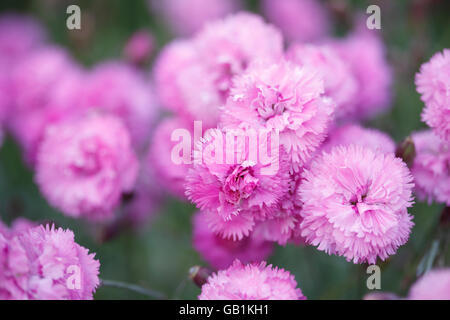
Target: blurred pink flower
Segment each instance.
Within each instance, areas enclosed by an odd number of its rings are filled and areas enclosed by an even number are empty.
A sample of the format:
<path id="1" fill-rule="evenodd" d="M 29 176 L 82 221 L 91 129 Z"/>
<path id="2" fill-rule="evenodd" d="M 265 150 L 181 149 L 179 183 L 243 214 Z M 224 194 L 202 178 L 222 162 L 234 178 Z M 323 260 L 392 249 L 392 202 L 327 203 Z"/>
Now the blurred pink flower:
<path id="1" fill-rule="evenodd" d="M 415 181 L 415 191 L 419 199 L 426 200 L 431 204 L 432 200 L 450 205 L 450 174 L 449 170 L 450 158 L 450 144 L 442 140 L 431 130 L 417 132 L 412 135 L 416 151 L 416 156 L 411 170 Z"/>
<path id="2" fill-rule="evenodd" d="M 83 82 L 83 71 L 80 66 L 75 63 L 63 48 L 48 46 L 29 54 L 26 58 L 22 59 L 14 69 L 11 80 L 13 99 L 13 107 L 9 112 L 7 125 L 24 150 L 25 158 L 30 165 L 34 166 L 36 159 L 36 153 L 45 130 L 49 124 L 58 122 L 80 112 L 80 99 Z"/>
<path id="3" fill-rule="evenodd" d="M 12 13 L 3 13 L 0 17 L 0 60 L 7 63 L 10 66 L 15 63 L 16 63 L 22 58 L 27 55 L 40 46 L 45 42 L 46 36 L 44 29 L 38 22 L 29 16 Z"/>
<path id="4" fill-rule="evenodd" d="M 234 143 L 227 142 L 226 133 L 218 129 L 211 129 L 205 133 L 202 143 L 197 144 L 194 153 L 194 166 L 190 169 L 186 178 L 186 195 L 197 207 L 205 212 L 208 223 L 212 230 L 224 238 L 230 238 L 234 240 L 241 240 L 244 236 L 248 236 L 255 224 L 256 219 L 265 219 L 277 210 L 277 206 L 288 191 L 289 183 L 289 176 L 288 172 L 289 166 L 286 155 L 283 150 L 274 150 L 267 162 L 254 159 L 251 156 L 253 152 L 250 146 L 241 139 Z M 257 143 L 266 148 L 272 141 L 260 139 Z"/>
<path id="5" fill-rule="evenodd" d="M 383 132 L 376 129 L 369 128 L 365 128 L 357 124 L 349 124 L 333 129 L 329 134 L 327 139 L 319 150 L 329 152 L 334 147 L 340 145 L 347 146 L 352 144 L 367 147 L 379 152 L 390 153 L 394 153 L 396 149 L 396 145 L 390 136 Z"/>
<path id="6" fill-rule="evenodd" d="M 133 190 L 138 170 L 138 162 L 132 149 L 129 134 L 120 120 L 112 115 L 89 114 L 82 117 L 51 126 L 47 131 L 38 153 L 35 179 L 42 193 L 51 204 L 69 216 L 87 218 L 93 220 L 104 220 L 112 217 L 114 208 L 118 205 L 123 192 L 128 192 Z"/>
<path id="7" fill-rule="evenodd" d="M 219 107 L 224 104 L 228 96 L 233 76 L 243 72 L 250 62 L 258 58 L 268 58 L 276 59 L 281 57 L 283 48 L 281 35 L 276 29 L 266 24 L 259 16 L 247 13 L 240 13 L 217 21 L 208 25 L 192 39 L 173 42 L 163 49 L 155 64 L 154 73 L 155 85 L 162 105 L 189 121 L 198 120 L 203 121 L 205 127 L 215 127 L 219 117 Z"/>
<path id="8" fill-rule="evenodd" d="M 345 111 L 348 120 L 359 120 L 372 118 L 390 107 L 391 99 L 392 69 L 386 58 L 386 49 L 379 34 L 367 29 L 365 25 L 359 27 L 352 33 L 344 39 L 339 41 L 333 41 L 329 43 L 336 48 L 342 59 L 349 64 L 352 72 L 357 81 L 357 93 L 352 106 L 348 106 Z"/>
<path id="9" fill-rule="evenodd" d="M 231 92 L 223 111 L 220 124 L 225 128 L 242 127 L 250 127 L 259 130 L 263 129 L 279 131 L 280 144 L 288 154 L 292 168 L 296 173 L 307 162 L 326 137 L 328 128 L 331 122 L 335 105 L 333 101 L 324 95 L 324 84 L 322 79 L 315 70 L 305 66 L 301 67 L 291 62 L 281 60 L 276 63 L 258 61 L 252 64 L 245 73 L 235 78 Z"/>
<path id="10" fill-rule="evenodd" d="M 294 44 L 290 46 L 286 55 L 288 59 L 302 66 L 308 66 L 317 70 L 324 81 L 325 94 L 334 100 L 336 104 L 336 116 L 337 120 L 345 120 L 352 106 L 357 94 L 357 83 L 355 78 L 347 61 L 340 58 L 338 53 L 332 46 L 326 45 Z"/>
<path id="11" fill-rule="evenodd" d="M 407 212 L 407 208 L 412 206 L 412 177 L 405 163 L 391 153 L 376 152 L 369 148 L 355 145 L 334 147 L 329 154 L 325 152 L 313 161 L 309 168 L 304 171 L 302 176 L 303 180 L 299 188 L 299 196 L 303 204 L 301 212 L 303 220 L 300 226 L 301 234 L 308 243 L 329 254 L 337 254 L 356 263 L 364 263 L 375 264 L 378 257 L 382 260 L 395 253 L 398 247 L 407 242 L 413 225 L 412 218 Z"/>
<path id="12" fill-rule="evenodd" d="M 0 220 L 0 234 L 4 236 L 7 239 L 9 239 L 32 228 L 36 226 L 36 224 L 35 223 L 24 218 L 16 218 L 12 223 L 10 228 L 4 224 Z"/>
<path id="13" fill-rule="evenodd" d="M 308 42 L 318 40 L 329 33 L 330 25 L 329 21 L 330 17 L 325 9 L 319 1 L 315 0 L 262 0 L 262 10 L 269 21 L 278 27 L 282 31 L 284 36 L 290 41 Z"/>
<path id="14" fill-rule="evenodd" d="M 273 245 L 257 235 L 253 233 L 246 237 L 240 240 L 234 241 L 230 239 L 225 239 L 213 233 L 209 227 L 205 214 L 200 211 L 193 216 L 193 246 L 209 264 L 215 268 L 220 269 L 227 268 L 236 258 L 245 263 L 266 260 L 273 250 Z"/>
<path id="15" fill-rule="evenodd" d="M 158 113 L 157 104 L 152 92 L 151 88 L 142 75 L 132 67 L 123 63 L 110 61 L 111 62 L 104 62 L 96 66 L 87 77 L 83 94 L 82 104 L 86 108 L 97 108 L 108 112 L 121 118 L 129 130 L 133 145 L 137 150 L 142 151 L 146 146 L 150 137 L 151 130 Z"/>
<path id="16" fill-rule="evenodd" d="M 180 118 L 166 118 L 157 127 L 153 135 L 152 140 L 147 158 L 147 166 L 153 167 L 156 179 L 161 186 L 167 191 L 173 195 L 183 200 L 186 200 L 184 184 L 189 168 L 191 167 L 192 157 L 191 153 L 194 146 L 194 135 L 191 123 L 187 123 Z M 186 156 L 190 163 L 188 164 L 175 162 L 172 156 L 175 147 L 183 142 L 177 135 L 173 137 L 180 140 L 172 141 L 172 134 L 178 129 L 186 130 L 192 140 L 186 145 L 189 155 L 177 154 L 181 157 Z"/>
<path id="17" fill-rule="evenodd" d="M 280 269 L 271 265 L 267 266 L 265 262 L 244 265 L 237 259 L 228 269 L 219 271 L 209 277 L 207 283 L 202 286 L 202 291 L 198 298 L 201 300 L 303 300 L 307 299 L 297 287 L 297 283 L 293 275 L 283 269 Z"/>
<path id="18" fill-rule="evenodd" d="M 99 284 L 98 274 L 100 263 L 94 259 L 95 254 L 89 254 L 88 250 L 74 242 L 74 235 L 72 231 L 41 225 L 15 234 L 10 238 L 6 238 L 0 233 L 0 299 L 36 299 L 40 300 L 55 299 L 92 299 L 96 288 Z M 79 277 L 73 283 L 71 277 Z"/>
<path id="19" fill-rule="evenodd" d="M 450 142 L 450 49 L 444 49 L 442 53 L 438 52 L 426 63 L 421 66 L 420 71 L 416 76 L 415 82 L 417 87 L 417 91 L 421 94 L 421 98 L 425 105 L 422 115 L 422 119 L 443 139 Z"/>
<path id="20" fill-rule="evenodd" d="M 241 7 L 241 0 L 166 0 L 162 1 L 158 0 L 149 0 L 150 8 L 156 11 L 164 20 L 164 21 L 176 35 L 187 36 L 191 35 L 198 31 L 209 22 L 223 17 L 237 10 Z"/>
<path id="21" fill-rule="evenodd" d="M 134 33 L 128 40 L 123 50 L 123 52 L 125 59 L 135 65 L 139 65 L 144 63 L 148 61 L 155 48 L 155 40 L 153 36 L 149 31 L 145 30 L 139 30 Z"/>
<path id="22" fill-rule="evenodd" d="M 445 269 L 436 269 L 430 271 L 424 275 L 414 283 L 410 290 L 409 294 L 408 299 L 413 300 L 450 300 L 450 267 Z"/>

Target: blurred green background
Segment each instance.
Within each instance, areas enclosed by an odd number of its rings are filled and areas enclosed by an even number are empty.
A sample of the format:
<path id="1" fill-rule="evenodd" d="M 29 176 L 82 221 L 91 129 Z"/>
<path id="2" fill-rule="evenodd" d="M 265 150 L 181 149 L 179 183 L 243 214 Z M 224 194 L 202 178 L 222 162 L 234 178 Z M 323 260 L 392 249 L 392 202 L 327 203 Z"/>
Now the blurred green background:
<path id="1" fill-rule="evenodd" d="M 59 226 L 72 229 L 75 233 L 77 242 L 95 252 L 101 263 L 101 278 L 126 282 L 159 291 L 170 299 L 195 299 L 200 291 L 187 277 L 188 269 L 194 265 L 207 265 L 191 247 L 191 217 L 194 207 L 189 204 L 167 199 L 152 223 L 138 231 L 126 231 L 111 241 L 101 244 L 95 239 L 99 229 L 84 222 L 67 218 L 50 207 L 41 196 L 33 181 L 33 175 L 23 162 L 19 148 L 11 138 L 6 137 L 0 152 L 0 215 L 2 220 L 9 222 L 20 215 L 39 222 L 53 221 Z M 420 120 L 420 113 L 423 106 L 415 90 L 414 77 L 421 63 L 429 59 L 434 52 L 450 47 L 450 1 L 427 0 L 365 1 L 330 0 L 326 2 L 329 7 L 344 7 L 344 14 L 335 14 L 336 36 L 344 35 L 349 26 L 347 15 L 366 8 L 370 4 L 377 4 L 381 7 L 382 31 L 388 50 L 388 58 L 395 71 L 393 107 L 391 111 L 366 124 L 386 131 L 398 142 L 415 130 L 425 127 Z M 126 1 L 120 0 L 69 1 L 59 0 L 33 1 L 1 0 L 0 12 L 12 10 L 31 14 L 45 25 L 53 41 L 70 48 L 75 58 L 87 66 L 112 58 L 120 58 L 123 46 L 133 32 L 142 28 L 150 29 L 156 37 L 158 50 L 173 38 L 164 22 L 149 10 L 145 0 Z M 346 262 L 344 258 L 326 255 L 312 247 L 299 247 L 288 245 L 284 247 L 278 246 L 268 262 L 293 272 L 304 294 L 310 299 L 360 299 L 369 291 L 366 287 L 366 266 Z M 448 231 L 439 226 L 439 219 L 443 206 L 417 203 L 410 211 L 414 218 L 415 225 L 409 242 L 399 249 L 398 253 L 382 264 L 382 290 L 404 295 L 415 278 L 419 263 L 429 256 L 433 242 L 438 246 L 437 255 L 430 258 L 435 266 L 449 266 Z M 125 289 L 101 286 L 95 295 L 95 299 L 148 299 L 148 297 Z M 82 31 L 69 31 L 66 27 L 66 7 L 71 4 L 78 4 L 82 11 Z M 259 1 L 245 1 L 246 10 L 258 12 Z"/>

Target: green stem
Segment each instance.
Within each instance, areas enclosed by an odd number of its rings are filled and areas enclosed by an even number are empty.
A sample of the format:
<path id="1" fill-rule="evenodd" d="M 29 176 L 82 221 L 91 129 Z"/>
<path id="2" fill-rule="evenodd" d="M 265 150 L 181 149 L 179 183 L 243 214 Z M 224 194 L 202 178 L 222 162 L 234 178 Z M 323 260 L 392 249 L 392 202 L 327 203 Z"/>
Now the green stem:
<path id="1" fill-rule="evenodd" d="M 167 299 L 167 298 L 164 294 L 154 290 L 141 287 L 142 286 L 135 285 L 113 280 L 108 280 L 102 279 L 101 281 L 101 285 L 125 289 L 153 298 L 158 299 Z"/>

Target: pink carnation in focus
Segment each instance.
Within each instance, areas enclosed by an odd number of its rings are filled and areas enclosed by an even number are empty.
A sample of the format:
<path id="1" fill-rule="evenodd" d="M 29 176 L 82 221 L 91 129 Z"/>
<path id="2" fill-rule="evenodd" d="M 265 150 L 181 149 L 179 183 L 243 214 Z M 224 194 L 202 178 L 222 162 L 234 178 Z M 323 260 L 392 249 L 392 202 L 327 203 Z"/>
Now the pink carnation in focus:
<path id="1" fill-rule="evenodd" d="M 279 32 L 271 26 L 266 24 L 259 16 L 247 13 L 241 13 L 216 21 L 208 25 L 192 39 L 184 41 L 177 41 L 164 48 L 155 65 L 154 74 L 155 83 L 162 105 L 173 111 L 188 121 L 201 120 L 206 127 L 215 127 L 219 117 L 219 107 L 224 104 L 229 93 L 232 78 L 246 69 L 250 62 L 258 58 L 277 59 L 282 55 L 283 47 L 282 38 Z"/>
<path id="2" fill-rule="evenodd" d="M 309 42 L 320 39 L 328 34 L 330 29 L 329 22 L 330 18 L 325 9 L 319 1 L 315 0 L 262 0 L 262 9 L 268 20 L 279 28 L 287 39 L 291 41 Z"/>
<path id="3" fill-rule="evenodd" d="M 47 225 L 31 228 L 18 233 L 10 238 L 6 238 L 0 233 L 0 299 L 36 299 L 40 300 L 69 299 L 92 299 L 99 282 L 98 274 L 100 263 L 94 259 L 94 254 L 89 254 L 87 249 L 75 243 L 73 231 L 68 230 L 56 229 Z M 79 282 L 74 278 L 78 273 L 80 277 Z"/>
<path id="4" fill-rule="evenodd" d="M 280 269 L 271 265 L 267 266 L 266 262 L 256 263 L 244 265 L 237 259 L 228 269 L 219 271 L 209 277 L 207 282 L 202 287 L 202 291 L 198 298 L 201 300 L 303 300 L 307 299 L 297 287 L 297 283 L 293 275 L 283 269 Z"/>
<path id="5" fill-rule="evenodd" d="M 339 57 L 338 53 L 332 46 L 326 45 L 293 44 L 289 49 L 286 55 L 288 59 L 303 66 L 309 66 L 317 70 L 324 81 L 325 94 L 334 100 L 336 104 L 336 116 L 337 120 L 345 120 L 352 106 L 357 94 L 357 83 L 355 78 L 348 63 Z"/>
<path id="6" fill-rule="evenodd" d="M 372 118 L 390 107 L 391 97 L 392 71 L 391 67 L 386 59 L 386 49 L 379 34 L 367 29 L 365 25 L 360 27 L 346 38 L 340 41 L 336 41 L 330 45 L 335 47 L 340 54 L 341 58 L 350 65 L 351 70 L 357 82 L 357 93 L 352 106 L 348 106 L 341 118 L 345 119 L 345 114 L 348 120 L 353 119 L 358 120 Z"/>
<path id="7" fill-rule="evenodd" d="M 296 173 L 306 163 L 325 138 L 331 121 L 335 105 L 333 101 L 324 95 L 324 83 L 319 74 L 309 67 L 301 67 L 291 62 L 282 60 L 277 63 L 259 61 L 251 65 L 246 72 L 234 79 L 230 95 L 224 108 L 221 119 L 221 124 L 224 128 L 243 127 L 250 127 L 259 130 L 275 130 L 279 132 L 280 144 L 289 155 L 292 168 Z"/>
<path id="8" fill-rule="evenodd" d="M 289 183 L 289 165 L 286 155 L 283 150 L 272 150 L 272 154 L 264 162 L 260 153 L 257 159 L 253 158 L 254 153 L 251 145 L 244 143 L 243 139 L 237 139 L 235 147 L 231 139 L 226 137 L 226 132 L 216 129 L 210 129 L 205 134 L 202 143 L 198 143 L 194 151 L 194 166 L 190 169 L 186 178 L 186 196 L 200 209 L 205 212 L 208 223 L 212 230 L 224 238 L 230 238 L 234 240 L 240 240 L 252 231 L 256 220 L 265 219 L 275 212 L 279 203 L 288 191 Z M 268 147 L 272 140 L 267 137 L 258 139 L 257 144 L 262 146 L 260 150 Z"/>
<path id="9" fill-rule="evenodd" d="M 106 62 L 95 67 L 86 79 L 85 88 L 83 95 L 83 106 L 87 108 L 97 108 L 104 110 L 121 118 L 129 130 L 133 145 L 138 150 L 142 150 L 147 144 L 153 124 L 157 115 L 157 105 L 151 89 L 143 77 L 133 68 L 123 63 L 117 62 Z"/>
<path id="10" fill-rule="evenodd" d="M 57 124 L 48 128 L 38 154 L 35 179 L 41 191 L 50 204 L 61 210 L 65 214 L 75 217 L 83 217 L 93 220 L 103 220 L 111 217 L 114 209 L 118 204 L 123 192 L 128 192 L 133 189 L 138 170 L 138 163 L 135 155 L 131 147 L 131 141 L 127 130 L 119 119 L 110 115 L 88 114 L 86 116 Z"/>
<path id="11" fill-rule="evenodd" d="M 156 178 L 161 186 L 172 194 L 181 199 L 186 199 L 184 185 L 187 174 L 192 162 L 192 149 L 194 145 L 194 135 L 192 125 L 187 123 L 180 118 L 166 118 L 157 127 L 153 135 L 147 159 L 147 165 L 153 167 Z M 185 136 L 180 136 L 176 131 L 184 132 Z M 187 137 L 189 141 L 185 140 Z"/>
<path id="12" fill-rule="evenodd" d="M 131 62 L 132 64 L 139 65 L 144 63 L 148 61 L 155 47 L 155 40 L 153 36 L 149 31 L 145 30 L 141 30 L 136 32 L 130 37 L 125 46 L 123 50 L 123 53 L 127 61 Z"/>
<path id="13" fill-rule="evenodd" d="M 336 128 L 330 132 L 326 142 L 321 146 L 321 150 L 328 152 L 334 147 L 340 145 L 347 146 L 352 144 L 367 147 L 373 149 L 374 151 L 378 151 L 386 153 L 394 153 L 396 149 L 396 145 L 390 136 L 383 132 L 376 129 L 366 128 L 356 124 L 349 124 Z"/>
<path id="14" fill-rule="evenodd" d="M 415 191 L 419 199 L 427 200 L 430 204 L 433 200 L 439 202 L 444 203 L 450 206 L 450 173 L 449 169 L 450 159 L 450 143 L 443 141 L 430 129 L 425 131 L 417 132 L 412 135 L 416 151 L 416 156 L 411 170 L 415 181 Z"/>
<path id="15" fill-rule="evenodd" d="M 149 0 L 150 7 L 158 12 L 176 35 L 186 36 L 191 35 L 200 30 L 208 22 L 221 18 L 239 9 L 242 0 L 166 0 L 162 1 L 158 0 Z"/>
<path id="16" fill-rule="evenodd" d="M 425 107 L 422 114 L 422 119 L 443 139 L 450 142 L 450 49 L 444 49 L 442 53 L 438 52 L 426 63 L 422 65 L 418 74 L 416 74 L 415 82 L 417 86 L 417 91 L 421 94 L 421 98 L 425 103 Z"/>
<path id="17" fill-rule="evenodd" d="M 450 300 L 450 267 L 445 269 L 436 269 L 430 271 L 424 275 L 414 283 L 410 290 L 409 294 L 408 299 L 413 300 Z"/>
<path id="18" fill-rule="evenodd" d="M 290 242 L 300 245 L 304 245 L 304 240 L 300 232 L 299 226 L 302 220 L 301 213 L 300 215 L 302 203 L 298 198 L 297 194 L 301 179 L 299 174 L 290 175 L 290 182 L 288 192 L 280 202 L 276 211 L 271 217 L 260 222 L 256 225 L 254 233 L 265 240 L 277 242 L 280 245 L 285 245 Z"/>
<path id="19" fill-rule="evenodd" d="M 412 177 L 405 163 L 391 153 L 376 152 L 369 148 L 355 145 L 334 147 L 329 154 L 325 152 L 313 161 L 309 169 L 305 170 L 302 176 L 303 180 L 299 188 L 299 197 L 303 204 L 301 213 L 303 220 L 300 226 L 301 234 L 308 243 L 329 254 L 335 254 L 343 256 L 349 261 L 356 263 L 364 263 L 375 264 L 378 257 L 382 260 L 395 253 L 398 247 L 407 242 L 413 225 L 412 218 L 407 212 L 407 208 L 412 206 Z"/>
<path id="20" fill-rule="evenodd" d="M 193 246 L 210 265 L 218 269 L 228 268 L 235 259 L 238 259 L 244 263 L 266 260 L 273 250 L 273 245 L 257 235 L 253 233 L 246 237 L 240 240 L 234 241 L 230 239 L 225 239 L 213 233 L 209 227 L 205 214 L 199 211 L 193 217 Z"/>

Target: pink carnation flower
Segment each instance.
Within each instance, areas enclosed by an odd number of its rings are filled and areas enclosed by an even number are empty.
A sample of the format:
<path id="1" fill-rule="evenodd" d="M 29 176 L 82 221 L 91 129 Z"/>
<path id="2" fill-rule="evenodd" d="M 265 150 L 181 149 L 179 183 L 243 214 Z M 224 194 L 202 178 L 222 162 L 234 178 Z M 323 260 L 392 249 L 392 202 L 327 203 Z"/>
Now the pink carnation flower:
<path id="1" fill-rule="evenodd" d="M 92 114 L 52 126 L 47 131 L 38 153 L 36 172 L 36 181 L 49 203 L 68 215 L 75 217 L 84 217 L 94 220 L 103 220 L 111 217 L 114 209 L 120 201 L 123 192 L 128 192 L 132 190 L 137 176 L 138 162 L 130 144 L 129 134 L 120 120 L 113 116 Z"/>
<path id="2" fill-rule="evenodd" d="M 430 204 L 433 200 L 450 205 L 450 174 L 449 170 L 450 156 L 450 143 L 443 141 L 431 130 L 427 130 L 415 133 L 412 136 L 415 146 L 416 154 L 411 171 L 414 177 L 415 183 L 415 191 L 420 200 L 427 200 Z"/>
<path id="3" fill-rule="evenodd" d="M 123 50 L 123 53 L 126 59 L 133 64 L 138 65 L 142 64 L 148 61 L 155 47 L 155 40 L 153 36 L 149 31 L 145 30 L 141 30 L 136 32 L 130 37 L 125 46 Z"/>
<path id="4" fill-rule="evenodd" d="M 331 122 L 335 104 L 332 100 L 324 96 L 324 87 L 322 78 L 314 70 L 307 67 L 302 67 L 282 59 L 279 63 L 257 62 L 251 65 L 246 72 L 234 79 L 234 85 L 223 111 L 220 124 L 225 128 L 242 127 L 250 127 L 259 130 L 275 130 L 279 132 L 280 144 L 288 154 L 290 159 L 293 170 L 297 172 L 309 159 L 326 137 L 328 127 Z"/>
<path id="5" fill-rule="evenodd" d="M 276 212 L 270 218 L 260 222 L 256 225 L 254 233 L 260 237 L 267 240 L 276 242 L 280 245 L 285 245 L 289 242 L 292 242 L 298 245 L 304 245 L 304 240 L 299 231 L 298 227 L 302 220 L 301 214 L 300 213 L 302 204 L 297 195 L 297 191 L 301 180 L 300 175 L 296 174 L 291 176 L 288 192 L 279 204 Z"/>
<path id="6" fill-rule="evenodd" d="M 179 118 L 166 118 L 157 127 L 153 135 L 147 159 L 147 165 L 153 167 L 158 183 L 166 190 L 177 197 L 184 200 L 186 199 L 184 185 L 187 174 L 192 162 L 192 157 L 191 153 L 194 145 L 194 136 L 192 124 L 188 124 Z M 182 130 L 186 132 L 191 140 L 187 141 L 183 140 L 180 136 L 176 135 L 176 130 Z M 176 150 L 180 161 L 174 158 Z M 184 147 L 184 149 L 178 150 L 178 146 Z M 175 139 L 172 141 L 172 134 Z M 187 150 L 188 154 L 184 154 Z"/>
<path id="7" fill-rule="evenodd" d="M 265 260 L 271 253 L 273 249 L 273 245 L 269 242 L 260 237 L 254 233 L 240 240 L 234 241 L 230 239 L 225 239 L 213 233 L 209 227 L 205 214 L 201 212 L 197 212 L 193 217 L 193 246 L 210 265 L 218 269 L 228 268 L 235 259 L 238 259 L 244 263 Z"/>
<path id="8" fill-rule="evenodd" d="M 228 269 L 219 271 L 208 278 L 208 281 L 202 287 L 202 291 L 198 298 L 201 300 L 303 300 L 307 299 L 297 287 L 297 283 L 293 275 L 283 269 L 280 269 L 271 265 L 267 266 L 265 262 L 244 265 L 237 259 Z"/>
<path id="9" fill-rule="evenodd" d="M 260 17 L 247 13 L 240 13 L 209 24 L 191 40 L 174 42 L 164 49 L 157 60 L 154 71 L 155 84 L 162 104 L 188 121 L 197 120 L 203 121 L 205 127 L 215 127 L 219 117 L 219 107 L 224 104 L 228 96 L 233 76 L 242 73 L 250 62 L 258 58 L 278 58 L 282 55 L 283 47 L 282 38 L 279 32 L 271 26 L 266 24 Z"/>
<path id="10" fill-rule="evenodd" d="M 390 136 L 383 132 L 375 129 L 365 128 L 356 124 L 349 124 L 336 128 L 330 132 L 326 142 L 321 146 L 321 150 L 328 152 L 334 147 L 340 145 L 347 146 L 353 144 L 370 148 L 376 151 L 380 151 L 386 153 L 395 153 L 396 145 Z"/>
<path id="11" fill-rule="evenodd" d="M 50 124 L 58 122 L 80 112 L 80 102 L 83 74 L 82 70 L 70 57 L 66 51 L 58 47 L 45 47 L 30 54 L 15 67 L 11 81 L 14 101 L 14 108 L 11 112 L 8 123 L 9 128 L 24 150 L 26 160 L 30 165 L 34 166 L 36 159 L 36 153 L 46 127 Z"/>
<path id="12" fill-rule="evenodd" d="M 139 150 L 143 149 L 148 141 L 153 123 L 157 115 L 157 111 L 156 102 L 150 89 L 144 78 L 133 68 L 125 64 L 118 62 L 106 62 L 95 67 L 86 80 L 85 89 L 83 93 L 83 105 L 88 108 L 99 108 L 117 116 L 121 118 L 129 130 L 133 145 Z"/>
<path id="13" fill-rule="evenodd" d="M 158 0 L 149 0 L 150 7 L 155 10 L 164 18 L 164 22 L 168 24 L 172 31 L 177 35 L 186 36 L 190 35 L 200 30 L 207 22 L 221 18 L 237 10 L 240 6 L 242 0 L 166 0 L 162 1 Z"/>
<path id="14" fill-rule="evenodd" d="M 262 10 L 270 22 L 280 28 L 286 38 L 291 41 L 309 42 L 320 39 L 328 34 L 330 28 L 329 23 L 330 18 L 325 9 L 321 4 L 319 0 L 262 0 Z"/>
<path id="15" fill-rule="evenodd" d="M 294 44 L 289 49 L 286 55 L 288 59 L 303 66 L 309 66 L 318 71 L 320 75 L 324 80 L 325 94 L 334 100 L 336 104 L 336 118 L 339 120 L 345 120 L 347 115 L 352 107 L 355 98 L 357 94 L 357 83 L 348 63 L 339 57 L 338 53 L 332 46 L 324 45 Z"/>
<path id="16" fill-rule="evenodd" d="M 19 233 L 8 239 L 0 234 L 0 299 L 36 299 L 41 300 L 52 299 L 92 299 L 99 282 L 98 274 L 100 263 L 94 259 L 94 254 L 89 254 L 88 250 L 74 242 L 74 234 L 71 230 L 56 229 L 47 225 L 35 227 Z"/>
<path id="17" fill-rule="evenodd" d="M 343 256 L 349 261 L 356 263 L 366 263 L 375 264 L 378 257 L 383 260 L 396 252 L 397 248 L 407 242 L 413 224 L 407 210 L 412 204 L 412 196 L 411 191 L 413 187 L 412 178 L 406 164 L 392 154 L 376 152 L 369 148 L 354 145 L 334 147 L 329 154 L 325 152 L 311 163 L 310 169 L 304 170 L 302 183 L 299 189 L 299 196 L 303 204 L 301 213 L 303 220 L 300 225 L 301 233 L 308 243 L 317 246 L 319 250 Z"/>
<path id="18" fill-rule="evenodd" d="M 283 151 L 273 150 L 271 156 L 265 161 L 253 158 L 252 146 L 242 142 L 246 139 L 237 139 L 236 146 L 226 138 L 226 133 L 217 129 L 211 129 L 205 133 L 202 143 L 197 144 L 194 154 L 194 166 L 190 169 L 186 178 L 186 196 L 205 212 L 208 223 L 214 232 L 225 238 L 231 238 L 235 240 L 239 240 L 248 235 L 253 228 L 257 219 L 265 219 L 275 212 L 279 203 L 288 191 L 289 184 L 288 163 L 286 155 Z M 258 139 L 257 143 L 265 148 L 271 142 L 263 139 Z"/>
<path id="19" fill-rule="evenodd" d="M 450 267 L 445 269 L 440 269 L 432 270 L 427 273 L 414 283 L 410 290 L 408 298 L 411 300 L 450 300 Z"/>
<path id="20" fill-rule="evenodd" d="M 390 107 L 391 97 L 392 70 L 386 59 L 385 47 L 379 35 L 370 30 L 364 25 L 340 42 L 334 42 L 333 44 L 340 54 L 341 58 L 349 64 L 352 72 L 357 82 L 357 94 L 354 100 L 353 106 L 348 106 L 345 111 L 348 119 L 354 119 L 358 120 L 372 118 Z"/>
<path id="21" fill-rule="evenodd" d="M 450 141 L 450 49 L 444 49 L 442 53 L 438 52 L 429 61 L 421 66 L 420 71 L 416 76 L 415 82 L 417 86 L 417 91 L 421 94 L 421 98 L 425 103 L 425 107 L 422 114 L 422 118 L 439 136 L 447 141 Z"/>

